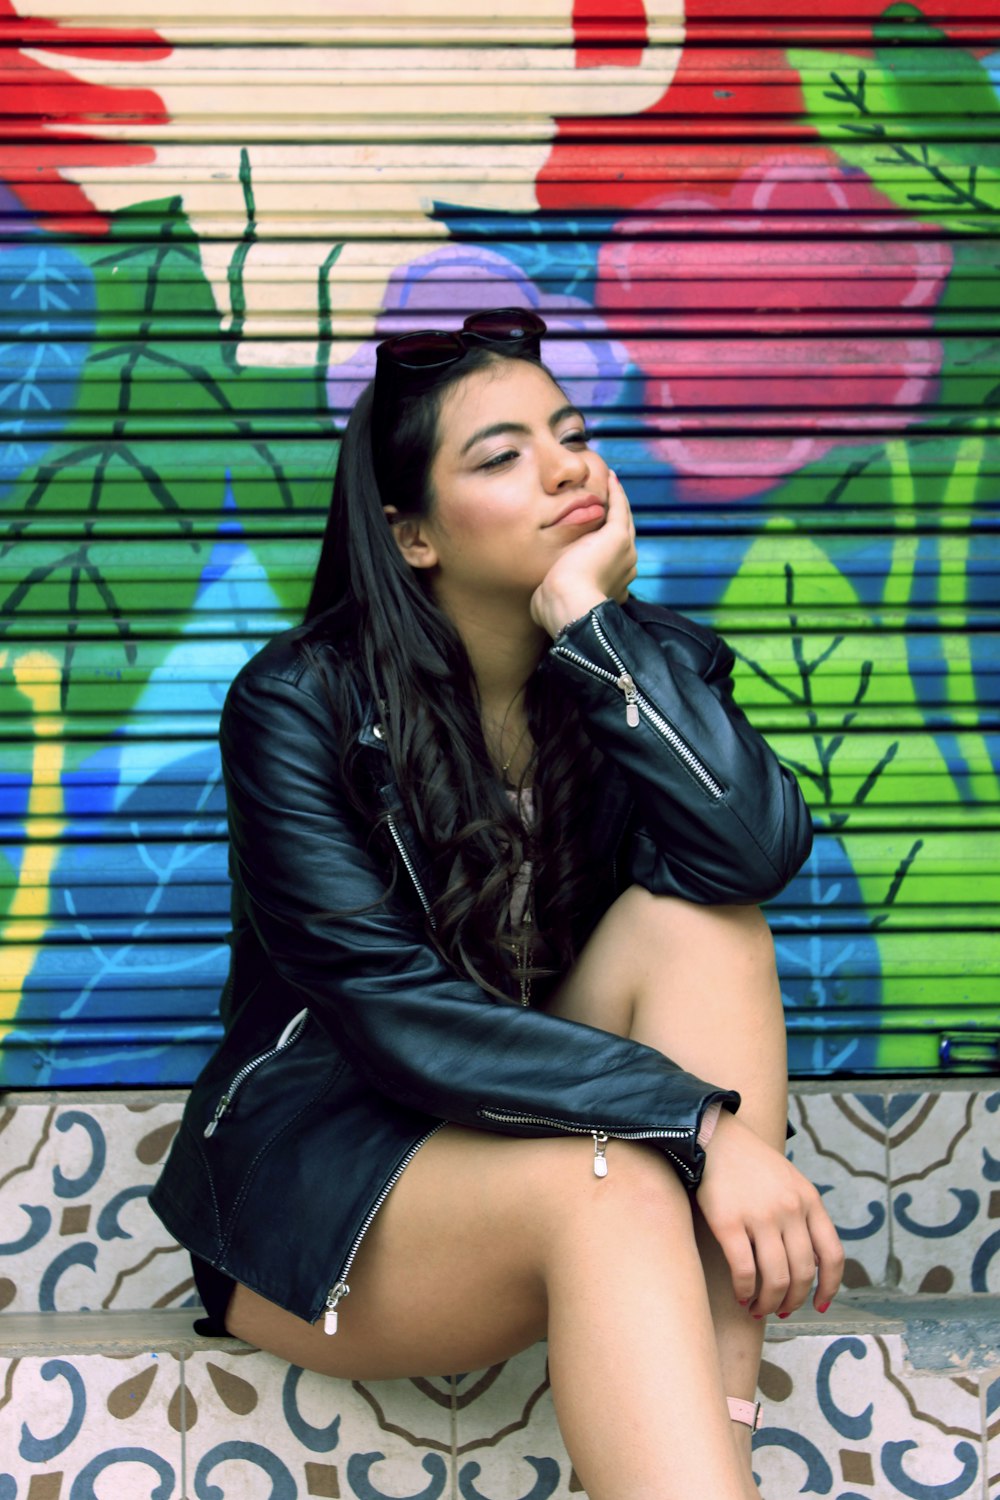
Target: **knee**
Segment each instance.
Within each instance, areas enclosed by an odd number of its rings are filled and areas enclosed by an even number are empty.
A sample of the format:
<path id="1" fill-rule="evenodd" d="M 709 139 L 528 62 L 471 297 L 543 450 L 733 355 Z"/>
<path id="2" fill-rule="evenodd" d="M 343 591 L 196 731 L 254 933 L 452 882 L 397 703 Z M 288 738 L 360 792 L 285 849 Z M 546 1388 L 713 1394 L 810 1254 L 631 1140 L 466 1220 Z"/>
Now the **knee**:
<path id="1" fill-rule="evenodd" d="M 633 930 L 647 930 L 662 940 L 679 940 L 710 942 L 722 940 L 773 955 L 773 940 L 767 919 L 758 905 L 713 905 L 696 903 L 673 896 L 653 893 L 634 883 L 618 899 L 614 908 Z"/>
<path id="2" fill-rule="evenodd" d="M 658 1238 L 693 1229 L 692 1202 L 678 1175 L 662 1151 L 647 1143 L 609 1139 L 604 1149 L 607 1174 L 599 1178 L 594 1172 L 595 1143 L 589 1138 L 535 1141 L 526 1187 L 535 1206 L 542 1261 L 564 1255 L 567 1241 L 573 1244 L 590 1243 L 604 1235 L 620 1242 L 621 1236 L 649 1231 Z"/>

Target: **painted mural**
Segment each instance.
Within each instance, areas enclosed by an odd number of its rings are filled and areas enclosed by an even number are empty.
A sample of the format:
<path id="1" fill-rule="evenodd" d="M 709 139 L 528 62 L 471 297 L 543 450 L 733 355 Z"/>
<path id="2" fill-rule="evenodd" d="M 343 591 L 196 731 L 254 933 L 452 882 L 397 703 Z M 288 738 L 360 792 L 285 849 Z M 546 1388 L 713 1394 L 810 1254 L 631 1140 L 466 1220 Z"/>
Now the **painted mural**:
<path id="1" fill-rule="evenodd" d="M 418 22 L 403 3 L 292 7 L 280 40 L 261 0 L 167 12 L 146 30 L 82 0 L 0 0 L 7 35 L 0 114 L 0 787 L 4 835 L 0 858 L 0 1086 L 188 1083 L 209 1051 L 228 952 L 224 809 L 214 737 L 225 687 L 242 662 L 303 609 L 346 411 L 372 372 L 376 339 L 404 327 L 457 326 L 474 307 L 537 306 L 553 331 L 549 359 L 625 482 L 640 526 L 640 591 L 717 626 L 738 652 L 740 701 L 801 779 L 819 830 L 811 862 L 771 908 L 796 1073 L 991 1072 L 1000 1060 L 997 644 L 1000 358 L 1000 24 L 990 0 L 920 5 L 858 0 L 848 24 L 831 0 L 751 9 L 740 0 L 555 0 L 528 22 L 510 4 L 441 0 Z"/>

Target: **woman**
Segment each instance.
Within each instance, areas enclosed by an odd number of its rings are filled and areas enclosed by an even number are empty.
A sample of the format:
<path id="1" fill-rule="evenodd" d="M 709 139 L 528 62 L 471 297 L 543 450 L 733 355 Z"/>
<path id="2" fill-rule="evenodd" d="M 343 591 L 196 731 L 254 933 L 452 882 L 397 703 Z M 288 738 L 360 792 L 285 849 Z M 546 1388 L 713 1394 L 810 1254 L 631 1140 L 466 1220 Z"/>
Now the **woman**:
<path id="1" fill-rule="evenodd" d="M 754 1496 L 749 1454 L 764 1317 L 813 1301 L 822 1312 L 840 1285 L 842 1250 L 817 1192 L 785 1158 L 786 1070 L 781 1006 L 769 933 L 755 903 L 779 891 L 809 852 L 809 819 L 796 785 L 731 701 L 731 651 L 707 629 L 628 595 L 637 568 L 633 525 L 623 486 L 588 444 L 582 419 L 539 360 L 540 318 L 507 308 L 467 319 L 463 332 L 401 335 L 379 345 L 375 380 L 358 402 L 345 433 L 324 544 L 305 624 L 276 637 L 235 678 L 221 720 L 233 874 L 232 967 L 221 1007 L 227 1035 L 194 1087 L 153 1205 L 192 1255 L 209 1322 L 308 1369 L 369 1380 L 486 1367 L 547 1336 L 556 1414 L 589 1500 Z"/>

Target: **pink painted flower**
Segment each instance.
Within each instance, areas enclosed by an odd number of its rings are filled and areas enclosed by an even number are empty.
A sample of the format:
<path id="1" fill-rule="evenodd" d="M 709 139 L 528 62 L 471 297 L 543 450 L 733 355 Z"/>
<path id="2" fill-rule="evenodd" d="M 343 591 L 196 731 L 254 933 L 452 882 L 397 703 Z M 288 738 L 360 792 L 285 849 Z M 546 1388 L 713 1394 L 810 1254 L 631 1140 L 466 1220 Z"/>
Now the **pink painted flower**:
<path id="1" fill-rule="evenodd" d="M 898 209 L 861 174 L 849 171 L 823 150 L 793 158 L 775 155 L 742 176 L 728 192 L 670 194 L 646 205 L 657 217 L 630 216 L 600 252 L 597 304 L 644 377 L 644 400 L 652 450 L 675 470 L 680 499 L 731 500 L 752 496 L 818 459 L 835 445 L 906 428 L 919 408 L 932 401 L 943 355 L 932 317 L 952 266 L 948 245 Z"/>

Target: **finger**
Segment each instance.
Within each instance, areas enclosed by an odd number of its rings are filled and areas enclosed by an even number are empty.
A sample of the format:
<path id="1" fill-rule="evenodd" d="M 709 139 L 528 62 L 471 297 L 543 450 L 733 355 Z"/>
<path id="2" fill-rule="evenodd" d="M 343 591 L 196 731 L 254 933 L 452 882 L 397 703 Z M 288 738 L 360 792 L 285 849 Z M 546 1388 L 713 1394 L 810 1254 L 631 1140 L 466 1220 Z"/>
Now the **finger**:
<path id="1" fill-rule="evenodd" d="M 774 1228 L 762 1231 L 755 1239 L 755 1248 L 758 1277 L 758 1290 L 749 1310 L 754 1317 L 759 1318 L 774 1312 L 781 1307 L 788 1293 L 791 1279 L 787 1256 L 782 1236 Z"/>
<path id="2" fill-rule="evenodd" d="M 735 1298 L 741 1303 L 747 1303 L 753 1298 L 757 1283 L 757 1269 L 753 1246 L 743 1226 L 725 1229 L 720 1226 L 708 1225 L 718 1242 L 729 1266 Z"/>
<path id="3" fill-rule="evenodd" d="M 807 1221 L 812 1243 L 819 1269 L 817 1287 L 813 1301 L 817 1310 L 825 1310 L 840 1288 L 843 1276 L 845 1255 L 842 1243 L 826 1210 L 820 1202 L 811 1212 Z"/>
<path id="4" fill-rule="evenodd" d="M 776 1310 L 778 1317 L 783 1318 L 802 1305 L 809 1293 L 816 1275 L 816 1258 L 810 1233 L 804 1219 L 798 1219 L 787 1228 L 784 1235 L 784 1248 L 790 1276 L 789 1288 L 781 1304 Z"/>

